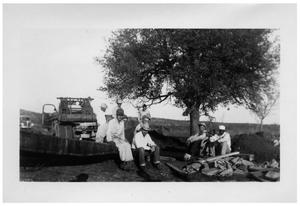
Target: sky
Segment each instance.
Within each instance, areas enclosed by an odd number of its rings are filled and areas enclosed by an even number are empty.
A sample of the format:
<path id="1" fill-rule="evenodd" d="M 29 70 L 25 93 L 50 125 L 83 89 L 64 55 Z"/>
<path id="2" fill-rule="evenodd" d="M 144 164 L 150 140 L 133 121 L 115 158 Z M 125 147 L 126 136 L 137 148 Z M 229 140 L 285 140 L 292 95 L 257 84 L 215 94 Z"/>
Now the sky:
<path id="1" fill-rule="evenodd" d="M 22 30 L 20 50 L 22 66 L 19 70 L 21 78 L 19 86 L 20 96 L 20 108 L 38 112 L 41 112 L 42 105 L 46 103 L 58 104 L 56 97 L 93 97 L 92 106 L 97 114 L 99 111 L 99 105 L 106 102 L 110 108 L 114 107 L 114 99 L 107 99 L 107 94 L 97 90 L 103 81 L 103 68 L 95 62 L 95 57 L 100 57 L 104 55 L 112 30 L 108 29 L 90 29 L 26 29 Z M 221 107 L 212 115 L 216 117 L 216 121 L 225 122 L 239 122 L 252 123 L 257 122 L 255 116 L 242 107 L 232 106 L 224 108 Z M 175 119 L 188 119 L 182 116 L 183 109 L 164 103 L 150 107 L 151 113 L 153 117 L 157 117 Z M 127 115 L 132 116 L 138 115 L 136 109 L 132 107 L 130 103 L 124 103 L 123 106 Z M 276 109 L 264 122 L 271 124 L 280 122 Z M 203 116 L 201 119 L 206 120 Z"/>
<path id="2" fill-rule="evenodd" d="M 5 35 L 5 42 L 13 42 L 12 46 L 8 45 L 15 48 L 7 53 L 7 58 L 11 64 L 6 64 L 6 72 L 10 69 L 16 71 L 15 75 L 18 80 L 18 90 L 19 108 L 37 112 L 41 112 L 43 104 L 50 103 L 58 105 L 57 97 L 91 97 L 95 99 L 92 103 L 95 113 L 99 113 L 99 107 L 102 102 L 107 103 L 111 109 L 114 105 L 114 100 L 108 99 L 106 94 L 97 90 L 103 81 L 103 68 L 95 62 L 95 57 L 102 57 L 108 44 L 107 41 L 115 27 L 106 26 L 101 28 L 97 27 L 93 24 L 98 14 L 94 11 L 89 13 L 85 11 L 86 16 L 74 11 L 68 13 L 60 7 L 56 11 L 55 15 L 50 15 L 52 10 L 47 7 L 44 11 L 40 9 L 34 9 L 27 13 L 24 9 L 19 10 L 15 9 L 10 12 L 11 21 L 5 21 L 6 31 L 15 31 L 15 35 Z M 218 122 L 258 123 L 256 117 L 250 112 L 244 108 L 232 105 L 225 108 L 219 107 L 217 111 L 212 114 Z M 155 117 L 186 120 L 189 118 L 182 116 L 183 109 L 164 103 L 150 107 L 151 115 Z M 264 123 L 268 124 L 279 123 L 279 105 L 276 105 L 272 113 L 265 119 Z M 128 103 L 124 103 L 123 107 L 127 116 L 137 116 L 137 111 Z M 23 20 L 27 26 L 18 26 L 15 22 L 20 24 Z M 199 120 L 206 120 L 202 116 Z M 73 15 L 74 18 L 69 18 Z"/>

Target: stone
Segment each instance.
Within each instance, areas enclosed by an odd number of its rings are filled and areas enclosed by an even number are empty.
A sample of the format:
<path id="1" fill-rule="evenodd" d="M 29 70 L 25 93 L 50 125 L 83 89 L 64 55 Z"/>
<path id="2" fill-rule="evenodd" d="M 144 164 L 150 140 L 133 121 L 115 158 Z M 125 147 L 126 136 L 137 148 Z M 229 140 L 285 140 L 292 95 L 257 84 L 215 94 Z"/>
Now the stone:
<path id="1" fill-rule="evenodd" d="M 200 172 L 203 174 L 209 176 L 213 176 L 220 172 L 220 170 L 216 168 L 211 168 L 209 169 L 204 169 Z"/>
<path id="2" fill-rule="evenodd" d="M 279 163 L 274 159 L 273 158 L 269 166 L 269 167 L 274 168 L 279 168 Z"/>
<path id="3" fill-rule="evenodd" d="M 265 174 L 265 178 L 270 180 L 275 181 L 279 180 L 280 177 L 280 173 L 278 173 L 280 172 L 270 171 Z"/>
<path id="4" fill-rule="evenodd" d="M 231 176 L 233 175 L 233 169 L 231 168 L 227 168 L 229 169 L 224 170 L 218 174 L 218 176 L 222 176 L 223 177 L 228 176 L 226 177 Z"/>

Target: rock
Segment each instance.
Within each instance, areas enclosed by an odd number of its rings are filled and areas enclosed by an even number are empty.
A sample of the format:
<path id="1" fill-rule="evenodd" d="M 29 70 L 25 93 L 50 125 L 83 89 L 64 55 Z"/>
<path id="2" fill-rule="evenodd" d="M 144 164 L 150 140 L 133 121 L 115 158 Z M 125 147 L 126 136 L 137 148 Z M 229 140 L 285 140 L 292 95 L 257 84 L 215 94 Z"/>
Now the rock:
<path id="1" fill-rule="evenodd" d="M 199 171 L 201 167 L 201 164 L 199 163 L 193 163 L 192 162 L 191 167 L 197 171 Z"/>
<path id="2" fill-rule="evenodd" d="M 224 170 L 218 174 L 218 176 L 222 176 L 223 177 L 228 176 L 232 176 L 233 174 L 233 169 L 231 168 L 227 168 L 229 169 Z"/>
<path id="3" fill-rule="evenodd" d="M 235 167 L 243 171 L 247 172 L 248 170 L 248 166 L 241 164 L 240 164 Z"/>
<path id="4" fill-rule="evenodd" d="M 216 162 L 215 160 L 214 167 L 216 168 L 220 168 L 218 169 L 224 170 L 228 168 L 228 163 L 226 161 L 222 160 L 217 160 Z"/>
<path id="5" fill-rule="evenodd" d="M 275 181 L 279 180 L 280 177 L 280 173 L 278 173 L 280 172 L 270 171 L 265 174 L 265 178 L 270 180 Z"/>
<path id="6" fill-rule="evenodd" d="M 249 165 L 248 170 L 252 172 L 253 171 L 260 171 L 266 168 L 262 167 L 263 166 L 257 166 L 253 165 L 255 166 L 250 166 Z"/>
<path id="7" fill-rule="evenodd" d="M 187 153 L 185 153 L 184 158 L 185 161 L 187 161 L 191 159 L 191 155 Z"/>
<path id="8" fill-rule="evenodd" d="M 233 165 L 240 163 L 240 159 L 242 159 L 240 157 L 236 157 L 232 159 L 229 161 L 233 163 L 231 164 L 235 164 Z"/>
<path id="9" fill-rule="evenodd" d="M 244 171 L 239 169 L 235 169 L 233 172 L 233 174 L 238 175 L 247 175 L 248 173 Z"/>
<path id="10" fill-rule="evenodd" d="M 279 163 L 274 159 L 273 158 L 269 166 L 269 167 L 274 168 L 279 168 Z"/>
<path id="11" fill-rule="evenodd" d="M 220 170 L 216 168 L 211 168 L 209 169 L 204 169 L 200 172 L 203 174 L 209 176 L 213 176 L 220 172 Z"/>
<path id="12" fill-rule="evenodd" d="M 254 163 L 243 159 L 241 159 L 241 164 L 247 166 L 247 167 L 254 166 Z"/>

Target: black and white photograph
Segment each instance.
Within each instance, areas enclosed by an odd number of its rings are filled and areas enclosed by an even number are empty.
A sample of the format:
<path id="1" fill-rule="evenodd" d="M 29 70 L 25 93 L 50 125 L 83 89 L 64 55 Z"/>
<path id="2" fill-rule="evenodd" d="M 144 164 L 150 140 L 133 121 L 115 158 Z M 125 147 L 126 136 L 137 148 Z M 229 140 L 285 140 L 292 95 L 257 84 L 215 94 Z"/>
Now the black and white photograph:
<path id="1" fill-rule="evenodd" d="M 290 116 L 290 123 L 284 115 L 293 114 L 297 104 L 289 101 L 296 97 L 296 86 L 291 89 L 288 85 L 296 85 L 296 80 L 286 78 L 286 73 L 296 73 L 296 53 L 287 59 L 287 32 L 294 41 L 297 37 L 288 29 L 295 30 L 297 25 L 292 22 L 285 28 L 272 23 L 249 26 L 251 19 L 255 14 L 255 6 L 214 5 L 112 5 L 90 4 L 5 4 L 3 8 L 4 88 L 4 116 L 13 127 L 14 133 L 4 137 L 4 157 L 7 163 L 14 158 L 15 168 L 9 178 L 18 185 L 33 187 L 36 183 L 44 189 L 50 183 L 68 187 L 85 187 L 92 183 L 97 186 L 110 183 L 123 183 L 143 186 L 152 183 L 152 190 L 162 186 L 172 187 L 172 183 L 184 191 L 185 182 L 197 187 L 209 183 L 211 188 L 217 188 L 223 184 L 239 188 L 252 187 L 259 193 L 260 187 L 279 187 L 287 181 L 283 176 L 296 177 L 296 173 L 283 165 L 291 164 L 290 156 L 296 158 L 296 146 L 292 143 L 297 136 L 287 136 L 284 131 L 295 132 L 296 116 Z M 295 5 L 256 5 L 259 18 L 266 14 L 266 19 L 277 11 L 292 15 L 281 18 L 296 20 Z M 219 11 L 225 18 L 223 24 L 219 18 L 211 21 L 220 23 L 202 24 L 204 16 L 211 17 Z M 193 13 L 198 14 L 196 7 L 203 11 L 210 9 L 212 13 L 203 13 L 189 22 Z M 284 200 L 293 200 L 295 185 L 290 188 L 292 192 Z M 229 15 L 224 11 L 227 7 L 236 12 Z M 4 124 L 4 134 L 11 133 Z M 286 67 L 288 61 L 292 62 L 290 68 Z M 110 188 L 121 189 L 111 184 Z M 277 195 L 273 201 L 281 200 Z M 243 22 L 242 15 L 249 21 Z M 8 115 L 8 110 L 16 115 Z M 6 176 L 11 171 L 6 169 Z M 291 145 L 290 150 L 285 147 Z"/>

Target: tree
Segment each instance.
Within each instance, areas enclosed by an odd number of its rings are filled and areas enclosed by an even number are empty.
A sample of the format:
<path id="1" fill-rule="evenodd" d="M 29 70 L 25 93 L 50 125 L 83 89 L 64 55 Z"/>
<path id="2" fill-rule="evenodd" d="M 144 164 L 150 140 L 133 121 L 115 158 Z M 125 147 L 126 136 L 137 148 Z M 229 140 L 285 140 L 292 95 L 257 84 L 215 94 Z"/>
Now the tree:
<path id="1" fill-rule="evenodd" d="M 263 131 L 263 122 L 265 118 L 269 115 L 273 108 L 276 104 L 279 98 L 279 92 L 275 91 L 271 91 L 271 92 L 263 94 L 262 94 L 252 101 L 249 107 L 250 110 L 256 115 L 259 120 L 260 125 L 259 126 L 259 131 Z"/>
<path id="2" fill-rule="evenodd" d="M 255 95 L 259 95 L 261 91 L 268 90 L 269 84 L 273 81 L 272 74 L 278 64 L 278 53 L 270 53 L 273 44 L 268 39 L 272 31 L 265 29 L 122 29 L 113 33 L 109 41 L 107 50 L 103 58 L 99 57 L 95 59 L 103 66 L 105 73 L 104 85 L 100 90 L 108 92 L 110 97 L 118 97 L 133 100 L 139 99 L 149 104 L 157 104 L 167 100 L 179 107 L 185 108 L 185 113 L 190 115 L 190 131 L 193 135 L 198 131 L 199 111 L 206 115 L 210 112 L 215 110 L 219 104 L 226 105 L 231 104 L 249 104 Z"/>

